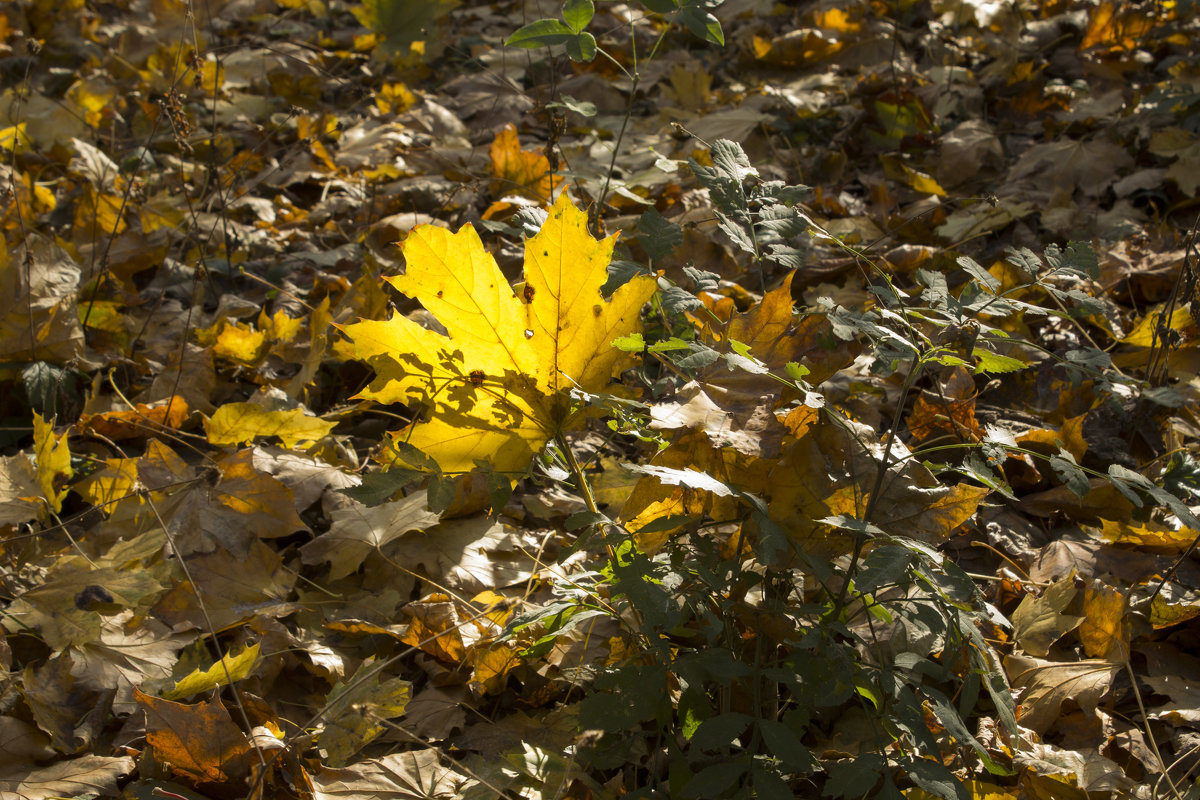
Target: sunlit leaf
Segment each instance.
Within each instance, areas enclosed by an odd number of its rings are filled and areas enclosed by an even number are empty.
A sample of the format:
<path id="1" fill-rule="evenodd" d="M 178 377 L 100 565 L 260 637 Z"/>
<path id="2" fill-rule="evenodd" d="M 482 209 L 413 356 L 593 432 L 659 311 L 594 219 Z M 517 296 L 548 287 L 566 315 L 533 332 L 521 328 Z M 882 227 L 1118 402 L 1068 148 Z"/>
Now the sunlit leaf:
<path id="1" fill-rule="evenodd" d="M 43 495 L 49 503 L 51 510 L 56 513 L 62 510 L 62 502 L 69 490 L 66 482 L 75 474 L 71 462 L 71 455 L 66 434 L 56 437 L 53 431 L 53 422 L 44 420 L 39 413 L 33 415 L 35 458 L 38 479 Z"/>
<path id="2" fill-rule="evenodd" d="M 423 420 L 394 436 L 433 457 L 445 473 L 470 472 L 478 459 L 489 462 L 497 472 L 522 471 L 546 441 L 575 422 L 566 393 L 575 386 L 594 393 L 605 388 L 622 354 L 609 343 L 638 329 L 640 309 L 656 287 L 652 278 L 638 278 L 624 285 L 609 299 L 600 294 L 615 240 L 597 241 L 587 233 L 585 216 L 562 194 L 540 232 L 527 242 L 523 297 L 517 297 L 470 225 L 453 234 L 431 225 L 414 230 L 402 245 L 407 263 L 406 274 L 387 279 L 396 289 L 418 299 L 450 331 L 447 337 L 398 315 L 385 322 L 365 321 L 345 328 L 355 345 L 356 356 L 374 366 L 377 377 L 360 396 L 382 402 L 404 402 L 426 409 Z"/>
<path id="3" fill-rule="evenodd" d="M 210 443 L 219 446 L 232 446 L 263 437 L 278 437 L 287 449 L 315 442 L 328 435 L 336 424 L 306 414 L 299 409 L 269 411 L 261 406 L 250 403 L 230 403 L 222 406 L 209 418 L 205 420 L 205 429 Z"/>
<path id="4" fill-rule="evenodd" d="M 168 700 L 177 700 L 199 694 L 244 678 L 250 675 L 258 661 L 260 646 L 258 642 L 244 648 L 237 654 L 227 653 L 206 670 L 197 669 L 178 681 L 174 687 L 164 693 L 163 697 Z"/>

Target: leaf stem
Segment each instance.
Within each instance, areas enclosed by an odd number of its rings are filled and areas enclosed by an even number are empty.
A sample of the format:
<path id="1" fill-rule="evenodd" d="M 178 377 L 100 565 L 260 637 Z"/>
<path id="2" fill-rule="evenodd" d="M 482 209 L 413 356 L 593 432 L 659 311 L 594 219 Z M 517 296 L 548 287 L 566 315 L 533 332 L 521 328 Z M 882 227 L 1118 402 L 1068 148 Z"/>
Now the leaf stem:
<path id="1" fill-rule="evenodd" d="M 918 358 L 913 357 L 913 368 L 905 380 L 895 407 L 888 433 L 884 443 L 882 455 L 879 460 L 874 484 L 868 497 L 866 508 L 862 517 L 863 522 L 870 523 L 879 498 L 888 469 L 890 455 L 901 420 L 907 397 L 922 371 L 924 362 Z M 844 607 L 850 584 L 854 576 L 867 539 L 866 534 L 858 533 L 855 537 L 854 547 L 844 580 L 833 608 L 835 618 L 839 615 Z"/>

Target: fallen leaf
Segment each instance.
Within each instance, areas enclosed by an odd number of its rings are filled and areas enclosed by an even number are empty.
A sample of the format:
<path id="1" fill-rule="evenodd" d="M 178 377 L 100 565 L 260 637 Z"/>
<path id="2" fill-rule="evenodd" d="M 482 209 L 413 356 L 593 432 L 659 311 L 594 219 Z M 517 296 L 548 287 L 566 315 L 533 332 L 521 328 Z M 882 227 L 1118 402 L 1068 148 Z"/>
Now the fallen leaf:
<path id="1" fill-rule="evenodd" d="M 59 798 L 92 795 L 114 797 L 119 795 L 118 781 L 134 773 L 135 760 L 127 756 L 113 757 L 86 755 L 78 758 L 62 761 L 42 767 L 20 765 L 0 767 L 0 793 L 7 797 L 19 798 L 23 800 L 59 800 Z"/>
<path id="2" fill-rule="evenodd" d="M 619 288 L 610 299 L 601 296 L 599 289 L 605 283 L 614 240 L 597 241 L 587 234 L 585 216 L 562 194 L 539 233 L 526 242 L 524 298 L 517 298 L 470 225 L 453 234 L 433 226 L 418 227 L 403 243 L 407 273 L 387 279 L 397 289 L 418 299 L 450 332 L 446 337 L 398 315 L 385 322 L 363 321 L 344 329 L 355 344 L 355 355 L 375 367 L 377 377 L 360 396 L 383 403 L 404 402 L 426 409 L 423 420 L 392 436 L 432 456 L 446 473 L 472 471 L 477 460 L 486 460 L 498 472 L 521 472 L 546 441 L 577 422 L 566 392 L 575 387 L 592 393 L 604 390 L 621 355 L 609 342 L 639 329 L 639 310 L 655 289 L 655 281 L 641 276 Z"/>
<path id="3" fill-rule="evenodd" d="M 516 127 L 510 122 L 496 135 L 490 148 L 490 155 L 493 173 L 496 177 L 494 190 L 497 195 L 516 193 L 524 194 L 532 199 L 547 202 L 551 199 L 554 190 L 563 178 L 553 175 L 547 158 L 540 150 L 521 150 Z"/>
<path id="4" fill-rule="evenodd" d="M 1074 574 L 1061 578 L 1045 589 L 1040 597 L 1026 595 L 1012 616 L 1014 627 L 1014 638 L 1025 652 L 1034 656 L 1045 657 L 1051 645 L 1067 633 L 1075 629 L 1084 621 L 1084 617 L 1068 615 L 1061 613 L 1075 596 Z"/>
<path id="5" fill-rule="evenodd" d="M 166 765 L 171 773 L 196 786 L 218 788 L 225 792 L 236 791 L 250 774 L 252 750 L 245 735 L 233 721 L 223 704 L 216 697 L 196 704 L 187 705 L 151 696 L 135 690 L 135 696 L 146 717 L 146 741 L 157 762 Z"/>
<path id="6" fill-rule="evenodd" d="M 242 679 L 248 676 L 257 664 L 259 653 L 259 642 L 244 648 L 237 654 L 227 653 L 206 670 L 196 669 L 175 683 L 174 687 L 162 693 L 165 700 L 178 700 L 217 688 Z"/>
<path id="7" fill-rule="evenodd" d="M 272 411 L 252 403 L 230 403 L 219 407 L 210 418 L 205 420 L 205 428 L 209 442 L 218 446 L 232 446 L 263 437 L 278 437 L 286 448 L 293 448 L 303 444 L 310 444 L 323 438 L 331 432 L 336 424 L 305 414 L 302 409 L 279 410 Z"/>
<path id="8" fill-rule="evenodd" d="M 1078 631 L 1086 656 L 1125 663 L 1129 657 L 1129 629 L 1126 619 L 1127 599 L 1124 593 L 1097 580 L 1084 591 L 1082 611 L 1084 616 Z"/>
<path id="9" fill-rule="evenodd" d="M 409 752 L 397 753 L 378 759 L 364 760 L 342 769 L 323 768 L 313 776 L 313 800 L 361 800 L 368 797 L 377 800 L 457 800 L 475 781 L 444 765 L 436 751 L 428 748 Z"/>
<path id="10" fill-rule="evenodd" d="M 326 698 L 327 720 L 319 738 L 320 745 L 327 753 L 325 763 L 335 767 L 345 766 L 351 757 L 383 732 L 387 720 L 402 716 L 411 697 L 412 683 L 389 676 L 373 658 L 367 658 L 352 677 L 335 685 Z"/>
<path id="11" fill-rule="evenodd" d="M 423 489 L 399 500 L 371 507 L 352 501 L 348 506 L 332 511 L 330 529 L 302 547 L 301 554 L 305 563 L 319 563 L 325 561 L 330 564 L 330 579 L 336 579 L 356 571 L 367 556 L 410 531 L 425 530 L 438 524 L 438 515 L 428 510 L 427 494 Z"/>
<path id="12" fill-rule="evenodd" d="M 1076 702 L 1085 712 L 1094 710 L 1122 668 L 1120 664 L 1098 660 L 1065 663 L 1042 660 L 1026 656 L 1013 655 L 1004 658 L 1004 665 L 1014 687 L 1021 690 L 1018 717 L 1019 724 L 1040 734 L 1046 731 L 1059 717 L 1062 704 L 1069 700 Z"/>

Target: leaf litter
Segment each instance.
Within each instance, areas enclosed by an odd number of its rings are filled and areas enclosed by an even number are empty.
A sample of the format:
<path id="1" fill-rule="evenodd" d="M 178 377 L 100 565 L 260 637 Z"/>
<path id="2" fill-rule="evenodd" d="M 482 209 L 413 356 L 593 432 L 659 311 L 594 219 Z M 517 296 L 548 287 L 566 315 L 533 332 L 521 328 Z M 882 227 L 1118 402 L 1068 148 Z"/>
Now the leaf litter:
<path id="1" fill-rule="evenodd" d="M 611 668 L 639 663 L 630 621 L 579 601 L 606 597 L 604 563 L 580 533 L 622 524 L 638 547 L 609 564 L 666 563 L 676 543 L 770 564 L 809 584 L 867 533 L 909 543 L 869 549 L 854 580 L 882 598 L 921 547 L 975 575 L 993 616 L 970 646 L 1017 695 L 962 723 L 931 684 L 923 707 L 977 756 L 949 763 L 971 796 L 1154 795 L 1164 763 L 1178 786 L 1193 782 L 1200 580 L 1190 551 L 1197 538 L 1195 243 L 1185 235 L 1199 184 L 1193 7 L 1072 3 L 786 6 L 731 0 L 719 8 L 726 48 L 672 35 L 633 85 L 611 64 L 569 68 L 501 46 L 527 19 L 520 4 L 283 1 L 221 4 L 202 15 L 172 0 L 63 8 L 35 0 L 2 10 L 5 255 L 0 256 L 4 453 L 0 458 L 0 580 L 4 586 L 0 790 L 4 796 L 375 797 L 615 796 L 666 780 L 666 756 L 629 737 L 629 750 L 613 750 L 614 730 L 648 721 L 666 695 L 697 752 L 744 744 L 745 713 L 699 717 L 697 696 L 655 664 L 615 695 Z M 814 671 L 793 692 L 799 707 L 840 709 L 798 739 L 789 716 L 762 721 L 760 737 L 793 774 L 818 774 L 826 794 L 875 791 L 874 759 L 896 756 L 860 708 Z M 896 334 L 886 283 L 943 315 L 941 369 L 893 419 L 911 342 Z M 955 646 L 910 618 L 882 633 L 850 617 L 845 631 L 933 674 Z M 803 632 L 756 589 L 737 597 L 727 618 L 748 639 L 793 654 Z M 646 581 L 635 605 L 681 653 L 695 628 L 672 624 L 681 576 L 668 571 Z M 617 50 L 655 40 L 659 23 L 635 9 L 598 8 Z M 590 456 L 595 509 L 554 495 L 576 449 Z M 907 762 L 905 794 L 956 796 L 917 762 Z M 937 444 L 977 446 L 979 459 L 918 455 Z M 1060 247 L 1090 241 L 1094 270 Z M 1145 379 L 1140 397 L 1110 380 L 1115 373 Z M 800 206 L 781 189 L 790 181 L 812 187 Z M 1010 342 L 1033 339 L 1066 367 Z M 608 195 L 591 221 L 575 204 Z M 780 787 L 756 765 L 755 792 Z M 737 669 L 711 658 L 696 677 Z M 625 108 L 634 109 L 609 175 Z M 870 259 L 890 281 L 862 276 Z"/>

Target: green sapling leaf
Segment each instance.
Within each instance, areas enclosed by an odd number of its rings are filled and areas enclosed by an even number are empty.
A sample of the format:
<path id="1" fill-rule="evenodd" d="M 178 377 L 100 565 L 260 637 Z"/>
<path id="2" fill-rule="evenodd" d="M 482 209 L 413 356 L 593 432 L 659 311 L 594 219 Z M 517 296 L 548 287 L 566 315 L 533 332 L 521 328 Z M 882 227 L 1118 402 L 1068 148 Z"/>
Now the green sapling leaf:
<path id="1" fill-rule="evenodd" d="M 516 31 L 506 40 L 505 45 L 531 49 L 546 46 L 562 45 L 577 38 L 578 34 L 561 21 L 552 19 L 541 19 L 524 26 Z"/>
<path id="2" fill-rule="evenodd" d="M 569 58 L 576 62 L 591 62 L 597 54 L 596 40 L 590 32 L 582 32 L 572 39 L 566 42 L 566 51 Z"/>
<path id="3" fill-rule="evenodd" d="M 593 103 L 586 101 L 580 101 L 569 95 L 563 95 L 560 102 L 553 102 L 545 104 L 547 108 L 563 108 L 569 111 L 579 114 L 585 118 L 595 116 L 597 112 L 597 108 Z"/>
<path id="4" fill-rule="evenodd" d="M 562 15 L 568 27 L 578 34 L 590 23 L 594 15 L 594 6 L 592 0 L 565 0 L 562 7 Z"/>

